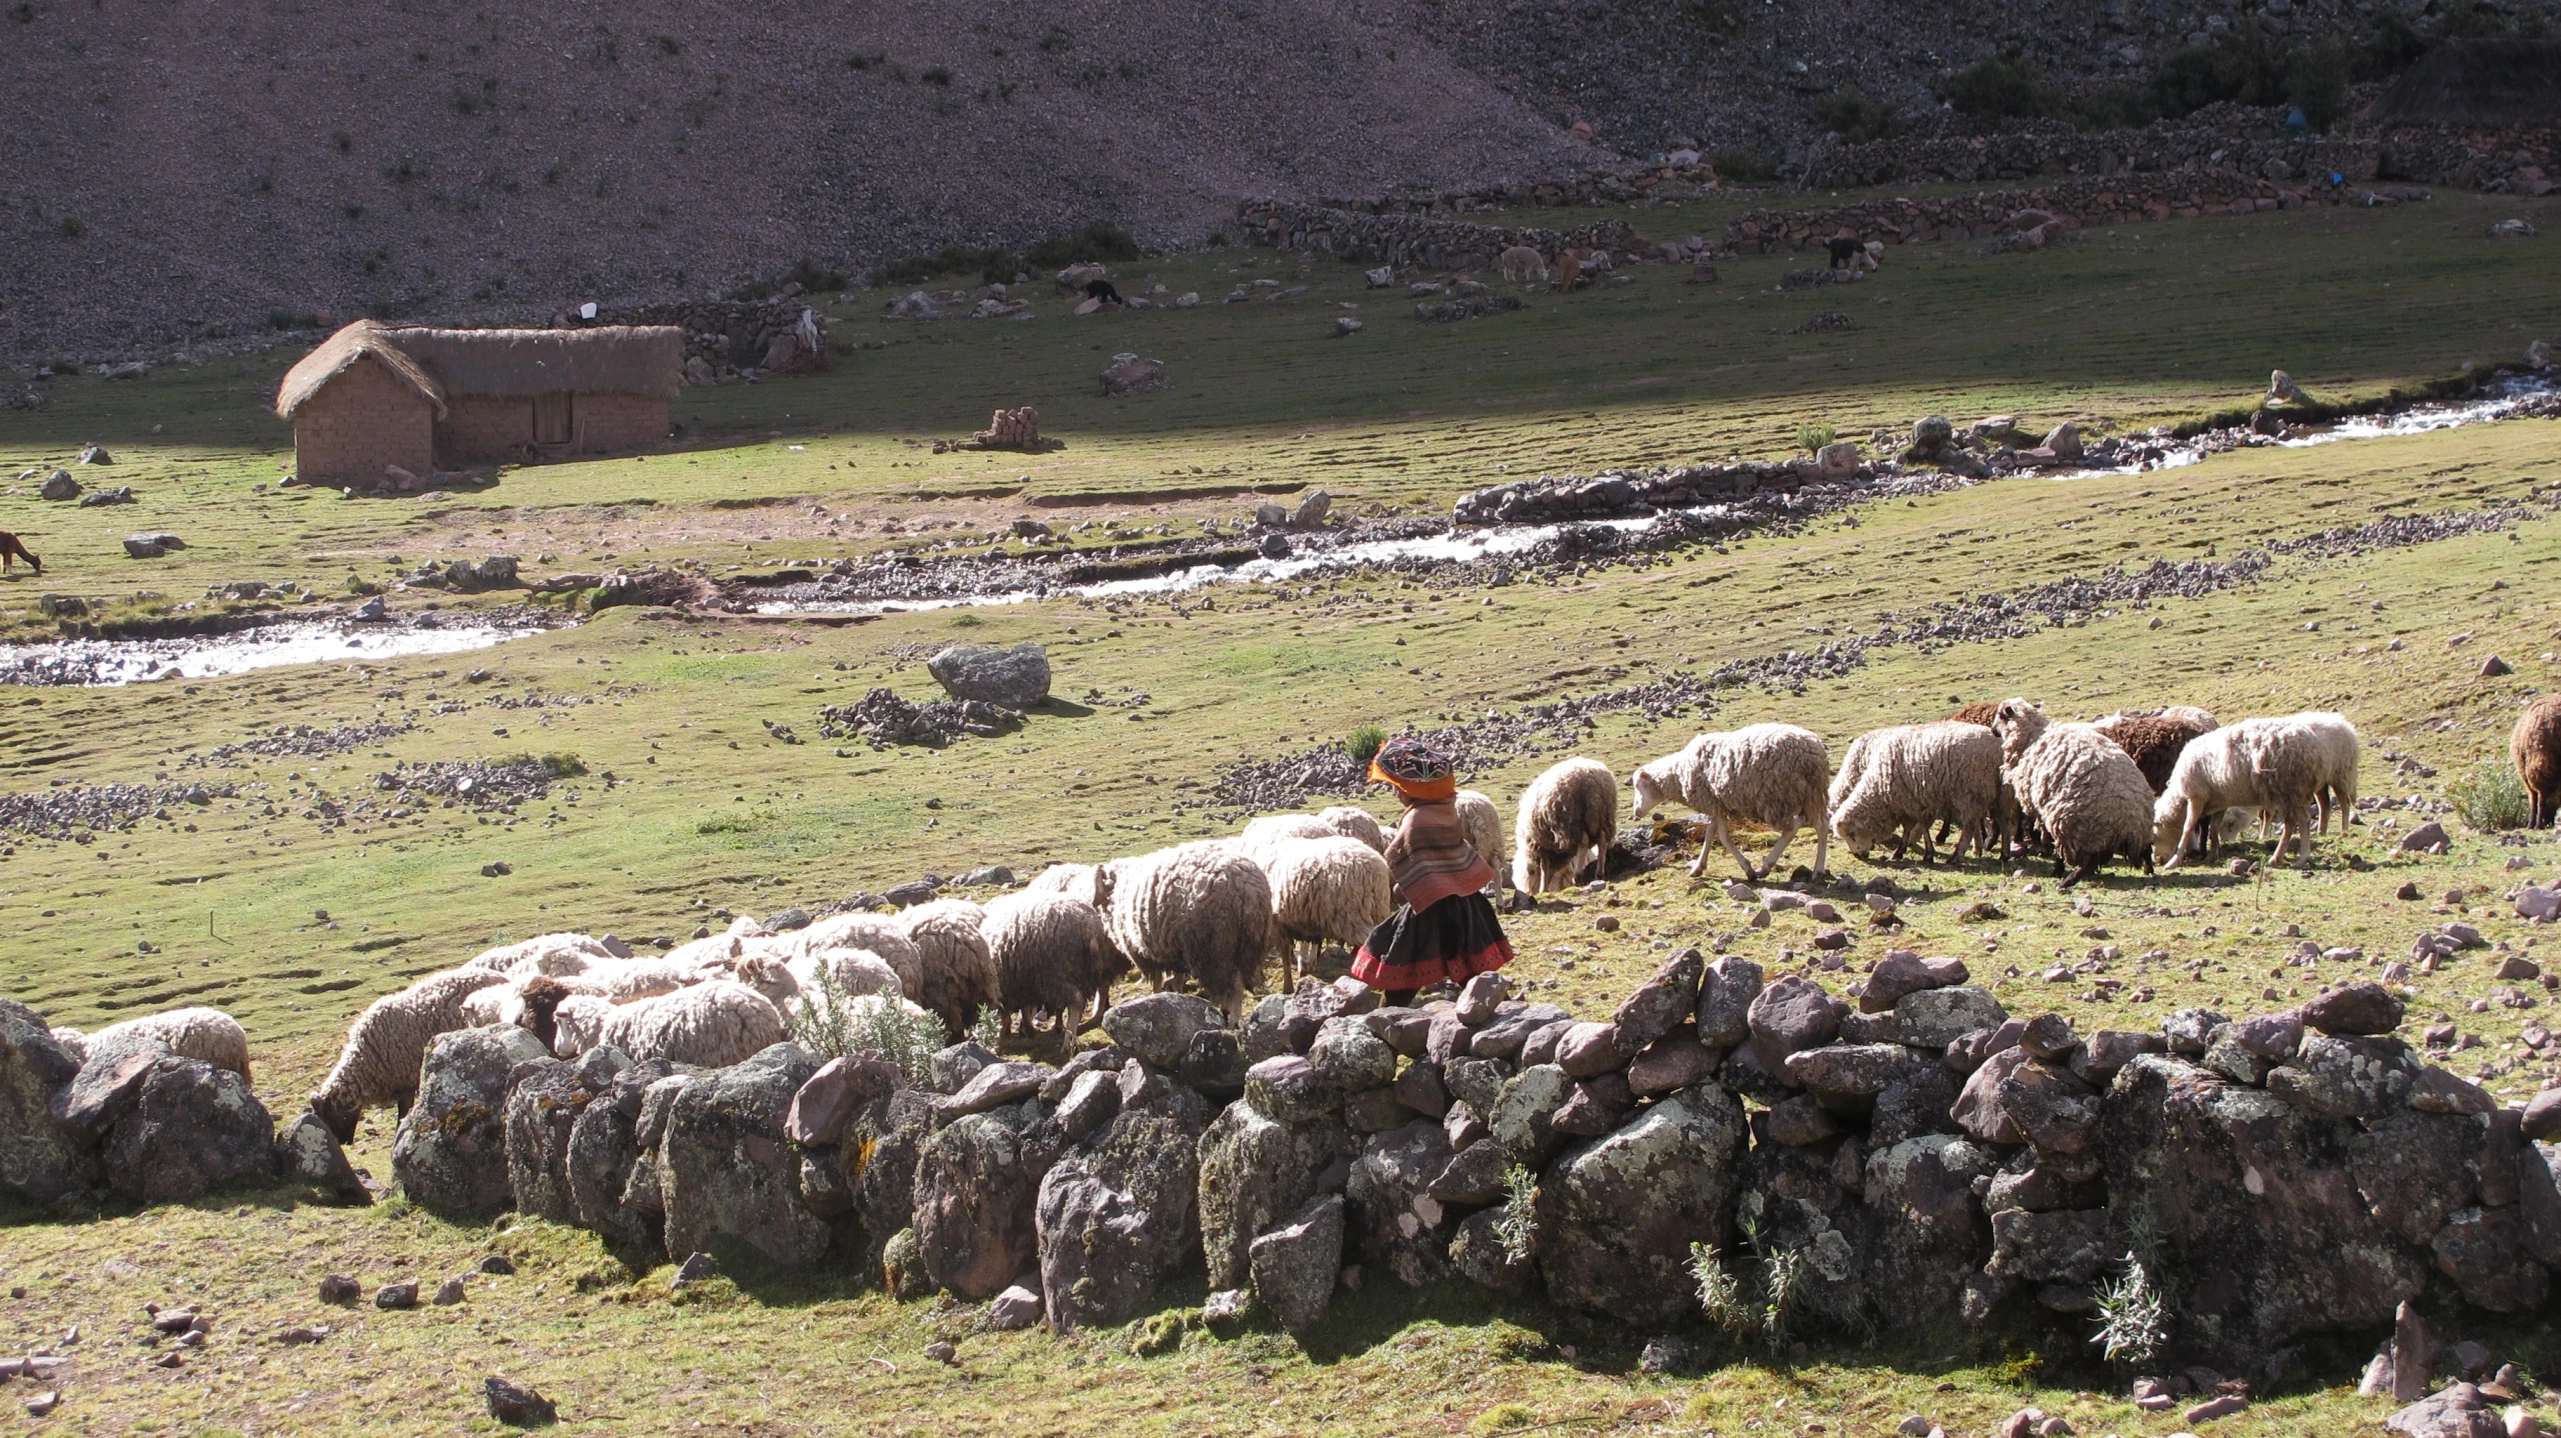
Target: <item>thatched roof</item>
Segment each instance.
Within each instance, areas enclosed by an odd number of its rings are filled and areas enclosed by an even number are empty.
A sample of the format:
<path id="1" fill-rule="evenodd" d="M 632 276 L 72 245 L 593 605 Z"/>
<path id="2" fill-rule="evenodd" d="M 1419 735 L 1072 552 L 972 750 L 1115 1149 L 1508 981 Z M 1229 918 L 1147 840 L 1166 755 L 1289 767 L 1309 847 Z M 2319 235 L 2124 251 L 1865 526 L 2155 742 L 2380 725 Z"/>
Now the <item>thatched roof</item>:
<path id="1" fill-rule="evenodd" d="M 2379 124 L 2490 126 L 2561 120 L 2561 40 L 2453 39 L 2424 56 L 2378 97 L 2366 115 Z"/>
<path id="2" fill-rule="evenodd" d="M 275 410 L 280 417 L 290 420 L 303 403 L 360 359 L 371 357 L 428 401 L 441 418 L 448 409 L 441 386 L 389 337 L 391 332 L 373 321 L 359 319 L 336 332 L 290 369 L 280 385 Z"/>
<path id="3" fill-rule="evenodd" d="M 523 397 L 556 392 L 630 394 L 672 399 L 682 385 L 683 331 L 676 326 L 604 326 L 579 329 L 461 329 L 405 328 L 385 331 L 389 340 L 418 362 L 451 396 Z"/>

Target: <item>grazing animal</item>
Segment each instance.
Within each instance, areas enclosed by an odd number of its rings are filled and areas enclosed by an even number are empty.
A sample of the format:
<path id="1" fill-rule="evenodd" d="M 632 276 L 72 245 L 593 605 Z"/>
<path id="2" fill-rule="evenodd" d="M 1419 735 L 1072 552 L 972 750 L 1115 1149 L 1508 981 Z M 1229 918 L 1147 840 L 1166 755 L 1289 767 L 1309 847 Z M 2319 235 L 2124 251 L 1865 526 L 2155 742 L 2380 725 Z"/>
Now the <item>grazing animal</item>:
<path id="1" fill-rule="evenodd" d="M 188 1007 L 116 1023 L 87 1036 L 88 1044 L 98 1045 L 120 1036 L 137 1035 L 155 1042 L 177 1057 L 193 1059 L 235 1072 L 245 1080 L 250 1078 L 247 1035 L 241 1025 L 226 1013 L 207 1007 Z"/>
<path id="2" fill-rule="evenodd" d="M 897 917 L 919 954 L 918 985 L 905 995 L 941 1019 L 949 1036 L 956 1040 L 970 1032 L 980 1009 L 998 1005 L 998 973 L 982 934 L 985 914 L 979 905 L 958 899 L 939 899 L 907 909 Z"/>
<path id="3" fill-rule="evenodd" d="M 1994 716 L 1999 707 L 2000 701 L 1975 701 L 1966 704 L 1947 716 L 1948 721 L 1977 724 L 1986 727 L 1992 727 Z"/>
<path id="4" fill-rule="evenodd" d="M 1546 279 L 1550 269 L 1543 255 L 1536 249 L 1525 246 L 1513 246 L 1503 251 L 1499 258 L 1499 268 L 1507 281 L 1519 283 Z"/>
<path id="5" fill-rule="evenodd" d="M 1988 849 L 1997 837 L 2001 786 L 2001 748 L 1996 733 L 1985 726 L 1942 720 L 1926 724 L 1887 727 L 1862 734 L 1849 746 L 1829 791 L 1830 826 L 1844 845 L 1863 857 L 1875 843 L 1891 838 L 1898 860 L 1912 836 L 1922 839 L 1925 862 L 1935 862 L 1934 823 L 1955 830 L 1952 858 L 1968 848 Z"/>
<path id="6" fill-rule="evenodd" d="M 1086 282 L 1083 287 L 1086 297 L 1090 300 L 1117 307 L 1125 303 L 1115 286 L 1107 279 L 1095 278 Z"/>
<path id="7" fill-rule="evenodd" d="M 981 934 L 995 967 L 1005 1033 L 1029 1032 L 1031 1013 L 1044 1010 L 1055 1018 L 1061 1047 L 1072 1047 L 1072 1035 L 1081 1024 L 1094 1020 L 1109 1006 L 1111 986 L 1129 967 L 1108 937 L 1102 916 L 1084 899 L 1057 892 L 1025 892 L 997 896 L 984 906 Z"/>
<path id="8" fill-rule="evenodd" d="M 0 530 L 0 571 L 5 571 L 18 559 L 24 559 L 38 576 L 43 572 L 42 561 L 13 533 Z"/>
<path id="9" fill-rule="evenodd" d="M 1582 259 L 1574 252 L 1568 251 L 1560 257 L 1557 271 L 1558 277 L 1556 287 L 1560 292 L 1570 291 L 1576 287 L 1584 268 Z"/>
<path id="10" fill-rule="evenodd" d="M 1274 917 L 1273 945 L 1281 950 L 1281 972 L 1284 989 L 1304 970 L 1303 957 L 1329 942 L 1356 947 L 1393 912 L 1392 872 L 1381 854 L 1355 838 L 1334 838 L 1289 840 L 1277 846 L 1264 866 L 1270 884 Z"/>
<path id="11" fill-rule="evenodd" d="M 1160 991 L 1185 978 L 1233 1023 L 1241 1021 L 1246 993 L 1258 983 L 1272 938 L 1271 884 L 1260 866 L 1224 842 L 1198 841 L 1100 865 L 1094 875 L 1095 909 L 1103 916 L 1110 939 Z"/>
<path id="12" fill-rule="evenodd" d="M 1520 798 L 1515 826 L 1514 887 L 1531 896 L 1583 881 L 1584 874 L 1603 868 L 1618 822 L 1618 789 L 1614 774 L 1599 761 L 1575 756 L 1559 763 L 1535 778 Z"/>
<path id="13" fill-rule="evenodd" d="M 611 1005 L 588 995 L 563 998 L 555 1012 L 554 1053 L 569 1059 L 597 1046 L 611 1046 L 636 1059 L 664 1058 L 671 1062 L 713 1068 L 735 1064 L 782 1040 L 790 1030 L 780 1010 L 764 995 L 748 985 L 728 980 L 714 980 L 625 1005 Z"/>
<path id="14" fill-rule="evenodd" d="M 391 1101 L 404 1117 L 415 1095 L 426 1050 L 437 1035 L 466 1026 L 459 1009 L 464 999 L 478 989 L 507 982 L 502 975 L 485 968 L 464 968 L 427 975 L 406 988 L 376 1000 L 354 1019 L 338 1062 L 311 1097 L 312 1111 L 344 1142 L 351 1141 L 363 1108 Z"/>
<path id="15" fill-rule="evenodd" d="M 1859 260 L 1866 252 L 1863 243 L 1850 236 L 1835 236 L 1825 242 L 1830 261 L 1830 268 L 1856 271 L 1859 266 Z"/>
<path id="16" fill-rule="evenodd" d="M 2192 739 L 2219 726 L 2212 716 L 2201 711 L 2190 711 L 2174 718 L 2170 714 L 2142 715 L 2117 713 L 2093 722 L 2092 727 L 2121 746 L 2132 757 L 2156 796 L 2163 792 L 2180 752 Z"/>
<path id="17" fill-rule="evenodd" d="M 1455 805 L 1471 846 L 1494 868 L 1496 876 L 1488 888 L 1498 896 L 1502 881 L 1502 867 L 1499 861 L 1504 848 L 1499 810 L 1490 797 L 1478 791 L 1462 789 L 1456 794 Z"/>
<path id="18" fill-rule="evenodd" d="M 2139 858 L 2147 874 L 2154 869 L 2155 816 L 2150 788 L 2126 751 L 2087 724 L 2055 724 L 2025 699 L 2010 699 L 2001 703 L 1993 725 L 2001 740 L 2006 772 L 2024 811 L 2041 822 L 2054 839 L 2059 888 L 2067 889 L 2094 873 L 2101 862 L 2118 854 Z"/>
<path id="19" fill-rule="evenodd" d="M 2561 696 L 2547 696 L 2533 702 L 2520 717 L 2511 734 L 2511 757 L 2529 799 L 2530 825 L 2538 830 L 2551 827 L 2561 806 Z"/>
<path id="20" fill-rule="evenodd" d="M 1384 853 L 1389 836 L 1375 816 L 1361 808 L 1346 805 L 1329 807 L 1320 811 L 1316 817 L 1333 828 L 1340 835 L 1360 841 L 1376 852 Z"/>
<path id="21" fill-rule="evenodd" d="M 1647 813 L 1664 797 L 1675 797 L 1707 819 L 1709 835 L 1689 873 L 1702 875 L 1711 846 L 1721 846 L 1741 867 L 1746 880 L 1757 881 L 1771 872 L 1799 829 L 1811 826 L 1817 835 L 1816 872 L 1826 869 L 1829 833 L 1826 787 L 1831 772 L 1822 738 L 1798 726 L 1770 723 L 1696 736 L 1684 749 L 1637 770 L 1632 778 L 1635 814 Z M 1775 829 L 1780 835 L 1764 862 L 1757 867 L 1737 843 L 1733 829 L 1744 821 Z"/>

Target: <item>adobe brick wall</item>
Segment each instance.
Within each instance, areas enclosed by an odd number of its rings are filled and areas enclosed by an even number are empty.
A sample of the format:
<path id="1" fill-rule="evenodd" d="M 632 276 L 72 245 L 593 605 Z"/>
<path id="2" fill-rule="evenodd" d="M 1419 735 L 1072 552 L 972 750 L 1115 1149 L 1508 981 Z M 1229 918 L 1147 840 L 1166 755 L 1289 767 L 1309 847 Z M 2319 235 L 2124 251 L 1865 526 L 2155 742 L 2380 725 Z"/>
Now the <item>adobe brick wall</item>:
<path id="1" fill-rule="evenodd" d="M 525 397 L 448 396 L 448 415 L 436 428 L 436 452 L 441 468 L 462 468 L 480 464 L 525 459 L 534 437 L 533 399 Z"/>
<path id="2" fill-rule="evenodd" d="M 305 483 L 374 485 L 383 481 L 386 467 L 396 465 L 421 476 L 435 467 L 434 421 L 432 405 L 373 358 L 361 358 L 305 402 L 294 415 L 297 476 Z"/>
<path id="3" fill-rule="evenodd" d="M 578 394 L 572 401 L 573 449 L 580 453 L 604 453 L 642 449 L 666 440 L 672 427 L 672 401 L 664 398 L 619 394 Z"/>

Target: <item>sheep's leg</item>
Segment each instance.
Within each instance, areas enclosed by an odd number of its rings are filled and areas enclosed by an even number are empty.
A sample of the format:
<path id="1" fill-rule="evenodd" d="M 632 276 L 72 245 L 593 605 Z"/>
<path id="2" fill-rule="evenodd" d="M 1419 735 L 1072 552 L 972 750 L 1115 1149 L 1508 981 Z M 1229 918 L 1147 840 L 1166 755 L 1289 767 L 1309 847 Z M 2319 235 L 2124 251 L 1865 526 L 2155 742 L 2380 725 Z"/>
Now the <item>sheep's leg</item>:
<path id="1" fill-rule="evenodd" d="M 1709 815 L 1706 820 L 1707 833 L 1702 839 L 1698 854 L 1687 871 L 1692 878 L 1702 877 L 1711 848 L 1723 840 L 1721 823 L 1714 817 Z"/>
<path id="2" fill-rule="evenodd" d="M 1766 868 L 1756 871 L 1748 855 L 1741 847 L 1730 830 L 1721 820 L 1713 821 L 1713 832 L 1716 839 L 1739 866 L 1747 882 L 1756 882 L 1769 872 Z M 1703 844 L 1701 856 L 1703 862 L 1706 850 Z"/>
<path id="3" fill-rule="evenodd" d="M 1800 826 L 1791 824 L 1781 832 L 1779 839 L 1770 851 L 1761 871 L 1764 876 L 1774 872 L 1781 857 L 1792 842 L 1794 836 Z"/>
<path id="4" fill-rule="evenodd" d="M 2094 858 L 2081 865 L 2058 885 L 2058 890 L 2068 890 L 2081 881 L 2092 876 L 2098 868 L 2102 859 Z M 2057 873 L 2061 875 L 2063 868 L 2062 860 L 2057 860 Z"/>
<path id="5" fill-rule="evenodd" d="M 1816 840 L 1816 858 L 1815 871 L 1819 877 L 1828 876 L 1828 846 L 1829 830 L 1828 823 L 1818 823 L 1815 828 Z"/>

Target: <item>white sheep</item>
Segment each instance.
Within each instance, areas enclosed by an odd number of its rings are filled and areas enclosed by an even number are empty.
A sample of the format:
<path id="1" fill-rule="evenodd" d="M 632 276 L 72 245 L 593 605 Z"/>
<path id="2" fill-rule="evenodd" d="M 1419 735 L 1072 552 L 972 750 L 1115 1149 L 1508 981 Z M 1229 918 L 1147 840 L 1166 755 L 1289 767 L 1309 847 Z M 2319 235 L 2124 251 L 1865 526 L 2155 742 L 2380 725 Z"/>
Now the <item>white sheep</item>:
<path id="1" fill-rule="evenodd" d="M 994 897 L 984 907 L 981 931 L 997 975 L 999 1007 L 1007 1034 L 1029 1028 L 1029 1014 L 1043 1010 L 1057 1017 L 1062 1042 L 1089 1016 L 1096 1019 L 1109 1004 L 1111 986 L 1129 965 L 1109 939 L 1103 917 L 1090 903 L 1067 894 L 1018 892 Z"/>
<path id="2" fill-rule="evenodd" d="M 564 998 L 555 1014 L 554 1052 L 568 1058 L 599 1045 L 615 1047 L 636 1060 L 657 1058 L 709 1068 L 733 1065 L 786 1038 L 787 1030 L 781 1011 L 757 990 L 732 980 L 714 980 L 625 1005 L 607 1005 L 589 995 Z"/>
<path id="3" fill-rule="evenodd" d="M 2002 780 L 2002 745 L 1993 730 L 1969 722 L 1936 721 L 1869 730 L 1852 741 L 1829 788 L 1829 824 L 1844 846 L 1863 858 L 1877 842 L 1892 839 L 1897 860 L 1914 836 L 1923 843 L 1925 862 L 1935 862 L 1934 825 L 1945 823 L 1956 831 L 1951 856 L 1961 856 L 1970 845 L 1981 850 L 1996 840 Z"/>
<path id="4" fill-rule="evenodd" d="M 237 1073 L 244 1079 L 250 1078 L 248 1039 L 243 1027 L 227 1013 L 208 1007 L 188 1007 L 114 1023 L 87 1036 L 86 1045 L 103 1045 L 120 1037 L 139 1036 L 158 1043 L 174 1056 L 193 1059 Z"/>
<path id="5" fill-rule="evenodd" d="M 1185 977 L 1233 1022 L 1241 1020 L 1246 992 L 1258 984 L 1272 931 L 1271 887 L 1261 867 L 1226 843 L 1198 841 L 1100 865 L 1095 876 L 1096 907 L 1113 942 L 1159 990 Z"/>
<path id="6" fill-rule="evenodd" d="M 1094 878 L 1097 867 L 1092 865 L 1061 863 L 1049 865 L 1025 884 L 1020 892 L 1028 894 L 1064 894 L 1091 905 L 1094 901 Z"/>
<path id="7" fill-rule="evenodd" d="M 2326 813 L 2334 801 L 2342 813 L 2342 832 L 2356 799 L 2359 740 L 2345 717 L 2321 710 L 2286 716 L 2246 719 L 2200 736 L 2185 746 L 2153 810 L 2152 848 L 2156 862 L 2172 868 L 2198 847 L 2205 827 L 2218 814 L 2251 809 L 2276 816 L 2281 825 L 2275 857 L 2281 861 L 2288 846 L 2298 844 L 2303 865 L 2309 866 L 2313 832 L 2326 827 Z"/>
<path id="8" fill-rule="evenodd" d="M 1342 831 L 1320 816 L 1309 814 L 1281 814 L 1255 818 L 1229 843 L 1236 851 L 1260 865 L 1267 865 L 1273 850 L 1283 842 L 1341 836 Z M 1092 900 L 1090 893 L 1078 895 Z M 1060 892 L 1075 892 L 1069 888 Z"/>
<path id="9" fill-rule="evenodd" d="M 485 950 L 462 967 L 489 970 L 513 977 L 531 973 L 542 973 L 557 977 L 579 974 L 596 961 L 613 961 L 618 957 L 601 940 L 585 934 L 564 932 L 545 935 Z"/>
<path id="10" fill-rule="evenodd" d="M 767 1000 L 783 1016 L 788 1029 L 803 987 L 790 965 L 791 961 L 778 953 L 765 950 L 751 943 L 733 962 L 730 980 L 752 989 Z"/>
<path id="11" fill-rule="evenodd" d="M 342 1142 L 351 1141 L 362 1110 L 377 1103 L 395 1103 L 403 1116 L 415 1095 L 426 1050 L 437 1035 L 465 1027 L 459 1007 L 475 991 L 505 982 L 503 975 L 486 968 L 465 968 L 429 974 L 403 989 L 375 1000 L 352 1022 L 341 1056 L 310 1099 L 312 1112 L 330 1126 Z"/>
<path id="12" fill-rule="evenodd" d="M 765 940 L 760 947 L 793 962 L 841 951 L 863 951 L 886 961 L 898 978 L 902 994 L 914 1001 L 925 988 L 922 952 L 909 936 L 900 916 L 867 912 L 854 912 L 829 916 L 798 931 Z"/>
<path id="13" fill-rule="evenodd" d="M 2007 759 L 2006 772 L 2024 813 L 2040 821 L 2054 840 L 2058 877 L 2071 870 L 2059 887 L 2067 889 L 2095 872 L 2100 862 L 2119 854 L 2139 857 L 2146 874 L 2154 871 L 2152 793 L 2139 768 L 2122 747 L 2086 723 L 2052 723 L 2041 710 L 2019 698 L 2001 703 L 1993 721 Z"/>
<path id="14" fill-rule="evenodd" d="M 1822 739 L 1810 731 L 1788 724 L 1763 723 L 1730 731 L 1697 735 L 1684 749 L 1639 769 L 1633 777 L 1635 814 L 1649 813 L 1664 797 L 1676 798 L 1706 819 L 1709 833 L 1689 873 L 1702 875 L 1711 845 L 1721 846 L 1741 867 L 1746 879 L 1756 881 L 1771 872 L 1799 829 L 1810 825 L 1816 833 L 1816 873 L 1826 872 L 1829 759 Z M 1764 862 L 1756 867 L 1738 844 L 1734 831 L 1743 822 L 1778 830 L 1779 837 Z"/>
<path id="15" fill-rule="evenodd" d="M 1384 853 L 1389 837 L 1378 819 L 1365 809 L 1347 805 L 1326 807 L 1315 816 L 1342 836 L 1358 840 L 1375 852 Z"/>
<path id="16" fill-rule="evenodd" d="M 1583 875 L 1603 865 L 1618 824 L 1618 789 L 1614 774 L 1600 762 L 1577 756 L 1554 765 L 1533 780 L 1520 799 L 1514 833 L 1514 886 L 1532 896 L 1581 881 Z"/>
<path id="17" fill-rule="evenodd" d="M 581 973 L 556 977 L 537 973 L 525 974 L 466 996 L 459 1009 L 465 1026 L 478 1027 L 503 1023 L 540 1031 L 547 1019 L 548 1008 L 528 1006 L 527 998 L 555 993 L 595 996 L 617 1004 L 669 992 L 704 980 L 702 972 L 661 959 L 632 959 L 597 962 Z"/>
<path id="18" fill-rule="evenodd" d="M 75 1061 L 86 1063 L 89 1039 L 87 1034 L 75 1027 L 58 1025 L 50 1028 L 49 1033 L 51 1038 L 70 1053 Z"/>
<path id="19" fill-rule="evenodd" d="M 996 1006 L 999 998 L 996 967 L 982 932 L 986 913 L 978 904 L 962 899 L 939 899 L 905 910 L 896 917 L 919 955 L 917 988 L 901 988 L 906 996 L 941 1019 L 948 1033 L 956 1038 L 970 1032 L 981 1009 Z"/>
<path id="20" fill-rule="evenodd" d="M 1501 872 L 1504 847 L 1499 809 L 1491 797 L 1479 791 L 1462 789 L 1457 792 L 1454 803 L 1463 829 L 1471 846 L 1496 872 L 1496 877 L 1488 886 L 1489 891 L 1498 893 L 1502 882 Z"/>
<path id="21" fill-rule="evenodd" d="M 1355 837 L 1289 840 L 1277 846 L 1265 870 L 1270 886 L 1275 945 L 1281 948 L 1283 988 L 1293 981 L 1294 961 L 1329 942 L 1355 947 L 1394 911 L 1392 871 L 1381 854 Z"/>

